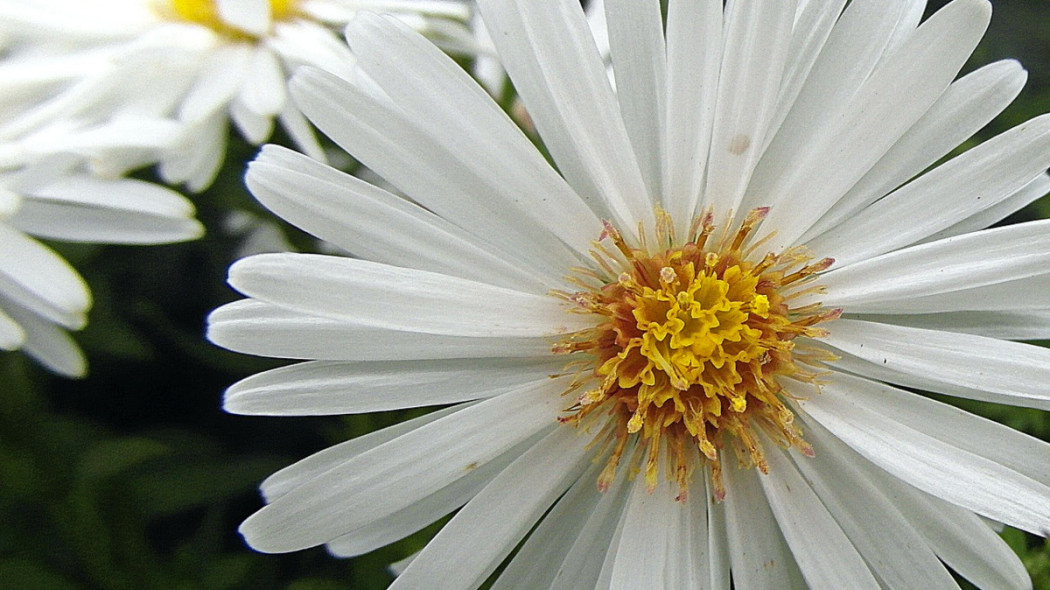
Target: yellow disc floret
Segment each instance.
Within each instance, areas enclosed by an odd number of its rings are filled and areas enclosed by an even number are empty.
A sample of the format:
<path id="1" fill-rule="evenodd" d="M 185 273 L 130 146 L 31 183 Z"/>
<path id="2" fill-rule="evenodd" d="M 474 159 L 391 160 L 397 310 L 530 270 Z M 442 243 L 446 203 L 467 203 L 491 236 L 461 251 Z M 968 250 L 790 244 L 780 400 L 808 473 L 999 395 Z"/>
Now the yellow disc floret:
<path id="1" fill-rule="evenodd" d="M 809 280 L 832 263 L 830 258 L 808 265 L 810 258 L 798 249 L 754 260 L 750 257 L 760 244 L 749 245 L 749 237 L 767 210 L 754 210 L 735 232 L 714 241 L 711 214 L 697 221 L 690 239 L 684 246 L 664 248 L 654 253 L 629 246 L 617 230 L 608 225 L 593 254 L 603 272 L 586 274 L 582 291 L 565 295 L 584 312 L 599 314 L 604 320 L 594 329 L 579 333 L 554 347 L 557 352 L 589 354 L 594 360 L 582 381 L 595 379 L 598 384 L 581 395 L 564 421 L 578 423 L 598 411 L 614 416 L 603 432 L 615 446 L 598 486 L 607 488 L 627 447 L 633 442 L 646 449 L 644 471 L 649 487 L 656 487 L 661 453 L 669 459 L 669 475 L 677 479 L 682 494 L 698 455 L 710 468 L 716 496 L 722 496 L 720 451 L 727 443 L 733 445 L 742 462 L 767 470 L 756 428 L 781 444 L 811 453 L 786 404 L 780 377 L 815 382 L 821 371 L 802 367 L 800 361 L 814 364 L 822 358 L 819 350 L 800 350 L 795 340 L 800 336 L 819 337 L 823 332 L 813 325 L 837 317 L 838 313 L 815 306 L 792 310 L 788 300 L 810 289 Z M 656 241 L 674 243 L 670 230 L 662 228 Z M 604 240 L 611 240 L 616 249 L 606 248 Z"/>

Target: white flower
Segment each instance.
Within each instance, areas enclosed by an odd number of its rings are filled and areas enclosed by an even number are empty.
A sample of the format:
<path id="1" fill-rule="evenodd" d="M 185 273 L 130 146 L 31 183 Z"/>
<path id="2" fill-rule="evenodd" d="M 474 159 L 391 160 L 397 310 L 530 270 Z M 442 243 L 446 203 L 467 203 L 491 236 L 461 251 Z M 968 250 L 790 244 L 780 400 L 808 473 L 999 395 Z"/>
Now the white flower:
<path id="1" fill-rule="evenodd" d="M 1050 535 L 1050 445 L 900 387 L 1033 408 L 1050 409 L 1050 351 L 1015 341 L 1050 337 L 1050 221 L 981 230 L 1050 190 L 1050 117 L 1040 117 L 937 165 L 1016 96 L 1026 75 L 1015 61 L 998 62 L 955 80 L 991 18 L 986 0 L 955 0 L 920 25 L 925 2 L 897 0 L 775 1 L 670 0 L 664 29 L 658 1 L 606 0 L 615 93 L 577 0 L 481 0 L 484 21 L 558 172 L 465 73 L 429 43 L 389 18 L 363 15 L 347 33 L 362 70 L 358 86 L 317 71 L 303 71 L 292 83 L 297 104 L 320 129 L 413 200 L 404 200 L 289 151 L 267 146 L 248 173 L 249 188 L 273 212 L 361 258 L 267 253 L 233 265 L 229 282 L 250 298 L 218 309 L 210 318 L 210 339 L 233 350 L 309 361 L 255 376 L 230 387 L 225 407 L 244 414 L 319 415 L 437 406 L 444 409 L 330 448 L 276 473 L 261 486 L 268 505 L 241 525 L 246 540 L 261 552 L 287 552 L 325 543 L 337 555 L 363 555 L 459 510 L 398 577 L 392 588 L 476 589 L 518 548 L 492 588 L 715 588 L 745 590 L 775 588 L 958 588 L 947 567 L 983 588 L 1030 588 L 1025 570 L 988 521 Z"/>
<path id="2" fill-rule="evenodd" d="M 118 127 L 129 146 L 143 142 L 141 123 L 157 118 L 174 118 L 186 126 L 181 135 L 154 151 L 112 152 L 102 166 L 119 172 L 159 160 L 161 175 L 170 183 L 186 182 L 193 191 L 209 186 L 224 158 L 228 118 L 250 142 L 259 143 L 270 137 L 275 117 L 301 149 L 318 158 L 324 157 L 310 126 L 286 96 L 287 76 L 299 65 L 310 64 L 342 76 L 350 75 L 354 56 L 333 31 L 363 8 L 392 11 L 418 27 L 446 37 L 469 36 L 459 21 L 469 18 L 469 9 L 459 0 L 92 0 L 4 0 L 0 2 L 0 42 L 7 44 L 7 55 L 0 66 L 4 96 L 0 98 L 0 137 L 11 142 L 56 126 L 81 130 L 97 126 Z"/>
<path id="3" fill-rule="evenodd" d="M 33 237 L 59 241 L 122 244 L 155 244 L 195 239 L 203 233 L 203 227 L 194 218 L 194 206 L 177 192 L 152 183 L 127 178 L 105 179 L 86 172 L 75 157 L 50 157 L 14 171 L 0 172 L 0 280 L 0 350 L 23 349 L 52 371 L 67 376 L 81 376 L 87 368 L 80 350 L 64 329 L 78 330 L 84 326 L 91 299 L 89 289 L 77 272 L 57 253 Z"/>

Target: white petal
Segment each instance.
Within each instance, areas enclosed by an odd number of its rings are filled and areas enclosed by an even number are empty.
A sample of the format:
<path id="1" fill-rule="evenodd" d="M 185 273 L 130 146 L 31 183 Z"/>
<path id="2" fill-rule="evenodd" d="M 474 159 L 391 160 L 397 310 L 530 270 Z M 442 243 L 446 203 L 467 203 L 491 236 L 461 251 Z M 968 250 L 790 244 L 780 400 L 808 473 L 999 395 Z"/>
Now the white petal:
<path id="1" fill-rule="evenodd" d="M 772 588 L 781 588 L 803 590 L 807 587 L 786 542 L 777 526 L 777 521 L 763 492 L 757 470 L 739 468 L 734 464 L 723 471 L 726 493 L 724 502 L 726 531 L 731 562 L 734 588 L 741 590 L 762 590 Z"/>
<path id="2" fill-rule="evenodd" d="M 286 76 L 283 68 L 272 50 L 264 46 L 257 46 L 253 51 L 251 59 L 248 65 L 249 69 L 245 82 L 239 93 L 239 98 L 249 110 L 260 115 L 271 117 L 280 112 L 287 99 L 286 88 Z"/>
<path id="3" fill-rule="evenodd" d="M 269 30 L 271 22 L 271 3 L 266 0 L 214 0 L 220 17 L 224 23 L 254 36 L 261 36 L 266 34 Z"/>
<path id="4" fill-rule="evenodd" d="M 345 534 L 325 545 L 329 552 L 340 557 L 355 557 L 390 544 L 422 529 L 464 505 L 475 496 L 500 472 L 538 441 L 528 439 L 503 453 L 500 457 L 470 470 L 468 474 L 442 489 L 405 507 L 401 510 Z"/>
<path id="5" fill-rule="evenodd" d="M 546 276 L 562 276 L 566 269 L 578 263 L 579 258 L 542 225 L 528 222 L 522 223 L 522 207 L 512 202 L 515 193 L 508 193 L 500 186 L 501 178 L 477 166 L 475 150 L 465 154 L 422 126 L 422 119 L 410 115 L 388 100 L 381 100 L 346 82 L 317 70 L 302 68 L 293 79 L 292 92 L 299 106 L 315 125 L 356 158 L 420 204 L 485 241 L 505 250 L 523 252 Z M 540 214 L 539 208 L 527 208 L 530 217 Z M 597 238 L 600 229 L 596 225 L 592 230 Z M 509 163 L 502 163 L 496 169 L 506 169 Z M 483 162 L 498 156 L 490 154 Z"/>
<path id="6" fill-rule="evenodd" d="M 468 338 L 379 329 L 300 313 L 257 301 L 246 300 L 228 304 L 217 309 L 209 316 L 208 339 L 217 345 L 248 354 L 285 358 L 362 361 L 505 357 L 535 357 L 551 353 L 551 341 L 545 338 Z"/>
<path id="7" fill-rule="evenodd" d="M 1037 200 L 1050 192 L 1050 175 L 1043 173 L 1023 188 L 993 206 L 979 212 L 925 239 L 924 241 L 933 241 L 990 227 Z"/>
<path id="8" fill-rule="evenodd" d="M 390 590 L 424 587 L 433 590 L 458 590 L 475 587 L 484 581 L 527 533 L 531 527 L 584 470 L 591 456 L 586 444 L 591 439 L 576 429 L 560 426 L 506 469 L 460 511 L 435 537 L 391 586 Z M 484 543 L 475 543 L 479 531 L 484 531 Z M 452 563 L 457 564 L 453 569 L 447 566 Z"/>
<path id="9" fill-rule="evenodd" d="M 926 113 L 879 161 L 802 239 L 807 240 L 833 227 L 856 211 L 880 198 L 921 172 L 964 142 L 1001 112 L 1019 93 L 1027 78 L 1027 74 L 1015 60 L 1004 60 L 983 67 L 955 81 Z M 973 229 L 988 227 L 989 223 Z"/>
<path id="10" fill-rule="evenodd" d="M 718 0 L 686 1 L 677 0 L 668 4 L 666 41 L 667 47 L 667 70 L 666 115 L 664 135 L 667 144 L 663 147 L 664 181 L 663 207 L 677 223 L 675 231 L 684 236 L 693 218 L 701 193 L 714 119 L 722 46 L 722 2 Z"/>
<path id="11" fill-rule="evenodd" d="M 830 271 L 821 276 L 819 281 L 827 290 L 827 295 L 799 298 L 799 303 L 804 300 L 821 300 L 830 307 L 845 307 L 850 313 L 919 311 L 915 305 L 905 306 L 909 299 L 969 290 L 1032 277 L 1045 272 L 1050 261 L 1050 221 L 1037 221 L 971 233 L 896 251 Z M 920 311 L 953 311 L 931 305 Z"/>
<path id="12" fill-rule="evenodd" d="M 620 470 L 607 491 L 603 493 L 562 560 L 553 560 L 551 569 L 555 570 L 555 576 L 548 590 L 576 590 L 580 588 L 596 588 L 603 564 L 610 549 L 630 487 L 624 470 Z M 591 489 L 595 490 L 596 475 L 591 480 Z"/>
<path id="13" fill-rule="evenodd" d="M 294 101 L 288 100 L 279 114 L 278 119 L 282 127 L 291 138 L 299 150 L 311 158 L 320 162 L 327 162 L 327 157 L 319 142 L 316 134 L 309 122 L 294 103 Z"/>
<path id="14" fill-rule="evenodd" d="M 807 422 L 804 427 L 807 439 L 817 452 L 814 457 L 792 457 L 801 473 L 865 560 L 873 572 L 887 588 L 902 590 L 921 588 L 932 590 L 958 590 L 958 586 L 923 537 L 897 507 L 904 500 L 887 498 L 881 488 L 883 481 L 892 477 L 884 475 L 875 480 L 855 465 L 865 460 L 818 425 Z"/>
<path id="15" fill-rule="evenodd" d="M 328 471 L 364 453 L 425 425 L 473 405 L 468 403 L 453 406 L 425 414 L 360 436 L 324 449 L 276 472 L 264 480 L 260 486 L 260 490 L 265 500 L 269 503 L 274 501 L 303 484 L 313 480 Z"/>
<path id="16" fill-rule="evenodd" d="M 60 256 L 54 251 L 4 223 L 0 222 L 0 251 L 4 252 L 0 259 L 0 292 L 19 305 L 48 320 L 72 329 L 78 329 L 85 323 L 84 314 L 91 305 L 91 298 L 86 284 L 76 271 Z"/>
<path id="17" fill-rule="evenodd" d="M 958 333 L 890 325 L 874 322 L 842 319 L 826 325 L 829 335 L 820 342 L 892 370 L 934 381 L 997 394 L 997 402 L 1050 409 L 1050 349 L 991 338 Z"/>
<path id="18" fill-rule="evenodd" d="M 822 127 L 810 143 L 800 150 L 783 175 L 774 180 L 768 194 L 773 206 L 763 225 L 764 231 L 777 231 L 772 244 L 775 249 L 793 244 L 914 125 L 949 85 L 983 34 L 990 18 L 991 8 L 986 0 L 956 0 L 932 16 L 875 70 L 851 99 L 838 107 L 827 119 L 833 122 Z M 796 206 L 779 206 L 775 196 L 797 198 L 800 194 L 806 197 L 795 202 Z"/>
<path id="19" fill-rule="evenodd" d="M 747 193 L 746 208 L 775 204 L 778 196 L 771 187 L 788 173 L 799 157 L 799 147 L 812 145 L 814 137 L 823 127 L 831 124 L 829 113 L 837 112 L 856 94 L 889 47 L 896 31 L 910 29 L 907 21 L 913 5 L 925 3 L 912 0 L 853 0 L 847 7 L 835 25 L 793 103 L 792 110 L 780 126 L 756 169 Z"/>
<path id="20" fill-rule="evenodd" d="M 347 175 L 285 148 L 266 145 L 257 159 L 250 164 L 245 180 L 253 195 L 268 208 L 287 221 L 360 257 L 389 264 L 443 273 L 537 293 L 548 292 L 552 286 L 538 281 L 533 274 L 509 261 L 504 256 L 490 251 L 487 244 L 425 209 L 352 176 Z"/>
<path id="21" fill-rule="evenodd" d="M 693 546 L 706 541 L 707 530 L 705 494 L 689 494 L 694 497 L 676 498 L 677 488 L 665 476 L 653 491 L 648 490 L 645 478 L 637 476 L 631 486 L 631 490 L 620 525 L 619 543 L 612 547 L 606 559 L 605 568 L 611 568 L 609 589 L 614 590 L 662 590 L 668 588 L 701 588 L 701 563 L 709 558 L 703 546 Z"/>
<path id="22" fill-rule="evenodd" d="M 909 245 L 996 205 L 1031 183 L 1032 179 L 1042 175 L 1050 158 L 1050 116 L 1043 116 L 1026 122 L 976 147 L 924 174 L 851 217 L 806 245 L 814 251 L 834 256 L 838 262 L 845 265 Z M 896 231 L 884 231 L 893 226 Z M 902 225 L 899 220 L 910 220 Z"/>
<path id="23" fill-rule="evenodd" d="M 501 1 L 481 0 L 479 8 L 505 66 L 561 172 L 580 195 L 589 200 L 600 215 L 611 215 L 621 231 L 632 236 L 639 222 L 648 228 L 653 226 L 653 201 L 646 188 L 613 93 L 580 5 L 574 0 L 553 0 L 545 2 L 526 0 Z"/>
<path id="24" fill-rule="evenodd" d="M 796 10 L 796 1 L 782 1 L 774 2 L 732 2 L 726 8 L 722 61 L 713 131 L 707 168 L 707 182 L 701 206 L 716 206 L 720 212 L 737 211 L 769 133 L 787 57 Z"/>
<path id="25" fill-rule="evenodd" d="M 906 315 L 887 315 L 849 316 L 856 319 L 863 319 L 932 330 L 941 330 L 1009 340 L 1039 340 L 1050 339 L 1050 309 L 1034 309 L 1021 311 L 977 311 L 971 310 L 954 312 Z"/>
<path id="26" fill-rule="evenodd" d="M 1008 443 L 1016 443 L 1020 433 L 915 395 L 897 391 L 881 384 L 837 374 L 822 387 L 822 393 L 800 402 L 803 410 L 873 463 L 914 486 L 931 494 L 995 520 L 1038 534 L 1050 535 L 1050 487 L 1019 471 L 1031 469 L 1035 466 L 1016 465 L 1018 459 L 1031 463 L 1036 462 L 1019 444 L 1007 444 L 1005 449 L 992 449 L 986 447 L 1003 445 L 1003 436 L 1010 436 Z M 910 415 L 912 408 L 900 407 L 902 403 L 924 406 L 923 412 Z M 997 438 L 989 439 L 984 434 L 989 429 L 995 429 Z M 861 395 L 874 399 L 876 406 L 862 400 Z M 1023 456 L 1003 457 L 1007 450 Z M 943 420 L 952 417 L 953 412 L 960 413 L 946 424 Z M 906 424 L 905 419 L 923 424 Z M 984 449 L 967 448 L 980 444 Z M 944 431 L 949 428 L 957 429 L 954 433 Z M 940 414 L 934 420 L 932 410 Z"/>
<path id="27" fill-rule="evenodd" d="M 616 79 L 616 94 L 625 126 L 649 193 L 654 196 L 662 193 L 663 128 L 665 109 L 664 101 L 666 93 L 666 50 L 664 40 L 663 23 L 659 0 L 605 0 L 605 11 L 611 51 L 611 57 Z"/>
<path id="28" fill-rule="evenodd" d="M 560 395 L 567 385 L 566 379 L 550 380 L 546 387 L 493 398 L 421 427 L 349 460 L 297 487 L 253 515 L 241 525 L 240 530 L 252 547 L 263 552 L 288 552 L 324 543 L 402 509 L 450 484 L 482 464 L 495 458 L 518 443 L 556 424 L 555 418 L 565 403 Z M 519 492 L 544 487 L 533 485 L 519 488 Z M 575 436 L 570 428 L 555 429 Z"/>
<path id="29" fill-rule="evenodd" d="M 564 368 L 564 360 L 547 358 L 541 359 L 494 359 L 481 362 L 475 359 L 375 363 L 319 362 L 303 363 L 259 373 L 232 385 L 225 393 L 224 409 L 231 413 L 255 415 L 322 415 L 359 413 L 456 403 L 476 399 L 493 397 L 514 389 L 539 385 Z"/>
<path id="30" fill-rule="evenodd" d="M 372 327 L 442 335 L 484 337 L 546 337 L 569 333 L 593 325 L 595 319 L 570 312 L 566 303 L 550 295 L 534 295 L 440 274 L 396 267 L 343 257 L 286 253 L 256 255 L 239 261 L 229 268 L 229 281 L 232 287 L 250 296 L 295 310 Z"/>
<path id="31" fill-rule="evenodd" d="M 25 335 L 25 339 L 21 346 L 22 350 L 53 372 L 66 377 L 83 377 L 87 370 L 87 362 L 80 349 L 66 331 L 39 316 L 24 310 L 15 305 L 10 305 L 0 296 L 0 304 L 13 320 L 19 324 Z"/>
<path id="32" fill-rule="evenodd" d="M 0 349 L 7 350 L 16 350 L 22 346 L 25 341 L 26 337 L 25 331 L 20 327 L 18 323 L 0 308 Z"/>
<path id="33" fill-rule="evenodd" d="M 532 144 L 495 103 L 466 73 L 462 68 L 421 36 L 391 17 L 362 15 L 346 30 L 360 67 L 387 92 L 395 103 L 453 151 L 462 152 L 479 173 L 477 177 L 499 179 L 488 191 L 487 197 L 519 218 L 518 223 L 530 220 L 582 253 L 588 252 L 599 225 L 598 218 L 541 156 Z"/>
<path id="34" fill-rule="evenodd" d="M 923 536 L 939 557 L 956 572 L 983 590 L 1012 590 L 1032 588 L 1031 578 L 1016 553 L 980 517 L 969 511 L 924 493 L 891 476 L 866 461 L 860 461 L 855 464 L 878 480 L 880 488 L 904 516 Z"/>
<path id="35" fill-rule="evenodd" d="M 769 473 L 759 477 L 770 507 L 796 561 L 809 586 L 815 588 L 834 587 L 879 589 L 880 587 L 861 556 L 816 494 L 783 451 L 771 446 L 770 451 L 765 454 L 769 464 Z"/>
<path id="36" fill-rule="evenodd" d="M 581 574 L 578 568 L 563 572 L 554 565 L 562 563 L 575 543 L 582 539 L 590 540 L 594 538 L 593 532 L 584 528 L 595 519 L 595 514 L 607 514 L 605 507 L 610 494 L 619 494 L 611 489 L 604 493 L 598 491 L 595 483 L 603 465 L 592 461 L 592 466 L 579 477 L 573 485 L 542 520 L 492 586 L 490 590 L 509 590 L 526 588 L 548 590 L 555 583 L 561 583 L 565 577 Z M 577 580 L 571 588 L 586 587 L 589 585 Z"/>
<path id="37" fill-rule="evenodd" d="M 178 115 L 184 121 L 195 122 L 203 120 L 223 109 L 234 97 L 243 83 L 247 74 L 252 55 L 251 46 L 244 44 L 232 44 L 221 48 L 207 54 L 206 60 L 201 66 L 194 84 L 181 103 Z"/>
<path id="38" fill-rule="evenodd" d="M 239 96 L 229 104 L 229 114 L 237 129 L 246 140 L 255 145 L 259 144 L 266 140 L 272 133 L 274 122 L 272 117 L 257 113 L 249 108 Z"/>

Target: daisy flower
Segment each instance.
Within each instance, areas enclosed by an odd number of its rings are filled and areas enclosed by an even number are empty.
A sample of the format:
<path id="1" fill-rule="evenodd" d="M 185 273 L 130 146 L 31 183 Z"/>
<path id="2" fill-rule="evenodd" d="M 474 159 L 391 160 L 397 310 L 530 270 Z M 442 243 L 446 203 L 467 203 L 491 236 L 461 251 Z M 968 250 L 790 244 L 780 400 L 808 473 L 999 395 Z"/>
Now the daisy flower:
<path id="1" fill-rule="evenodd" d="M 179 193 L 152 183 L 128 178 L 105 179 L 87 171 L 76 157 L 50 157 L 18 169 L 0 173 L 0 249 L 4 254 L 0 259 L 0 350 L 22 349 L 50 370 L 65 376 L 82 376 L 86 369 L 86 362 L 78 347 L 65 330 L 78 330 L 86 324 L 86 314 L 91 304 L 90 292 L 82 278 L 62 256 L 35 238 L 60 241 L 118 244 L 156 244 L 195 239 L 203 234 L 203 227 L 194 218 L 194 206 Z"/>
<path id="2" fill-rule="evenodd" d="M 271 136 L 275 118 L 300 148 L 317 159 L 324 155 L 305 118 L 287 98 L 286 83 L 292 69 L 306 63 L 346 77 L 350 74 L 354 56 L 332 30 L 345 24 L 362 8 L 393 12 L 411 24 L 453 41 L 470 34 L 460 22 L 470 18 L 468 7 L 456 0 L 154 0 L 0 0 L 0 41 L 8 52 L 0 67 L 0 78 L 5 90 L 0 105 L 4 121 L 0 128 L 0 138 L 12 140 L 56 125 L 81 129 L 101 125 L 172 117 L 185 125 L 185 131 L 157 154 L 114 153 L 107 166 L 124 171 L 144 164 L 143 159 L 160 162 L 160 174 L 170 183 L 186 183 L 194 192 L 209 186 L 223 161 L 229 119 L 246 139 L 257 144 Z M 143 132 L 133 125 L 122 125 L 127 143 L 139 143 Z"/>
<path id="3" fill-rule="evenodd" d="M 1050 533 L 1050 445 L 911 390 L 1035 408 L 1050 409 L 1050 351 L 1018 341 L 1050 337 L 1050 221 L 983 229 L 1050 190 L 1050 117 L 1036 118 L 958 155 L 952 150 L 996 116 L 1018 93 L 1026 74 L 1015 61 L 997 62 L 955 79 L 990 22 L 987 0 L 955 0 L 922 22 L 925 2 L 911 0 L 795 1 L 689 0 L 653 1 L 605 0 L 615 92 L 577 0 L 480 0 L 484 23 L 554 165 L 459 67 L 419 35 L 389 17 L 362 15 L 347 30 L 361 73 L 356 84 L 313 69 L 298 74 L 291 88 L 300 108 L 323 132 L 409 197 L 408 201 L 282 148 L 265 147 L 246 177 L 255 196 L 277 214 L 358 257 L 267 253 L 232 265 L 229 283 L 248 297 L 212 313 L 210 340 L 240 352 L 308 361 L 250 377 L 228 389 L 225 408 L 248 415 L 323 415 L 437 406 L 441 409 L 327 449 L 273 475 L 261 485 L 267 504 L 239 529 L 253 548 L 282 553 L 323 544 L 335 555 L 362 555 L 456 513 L 397 578 L 391 588 L 465 589 L 478 587 L 499 571 L 491 588 L 737 588 L 958 588 L 950 569 L 982 588 L 1030 588 L 1024 567 L 994 531 L 999 522 L 1044 536 Z"/>

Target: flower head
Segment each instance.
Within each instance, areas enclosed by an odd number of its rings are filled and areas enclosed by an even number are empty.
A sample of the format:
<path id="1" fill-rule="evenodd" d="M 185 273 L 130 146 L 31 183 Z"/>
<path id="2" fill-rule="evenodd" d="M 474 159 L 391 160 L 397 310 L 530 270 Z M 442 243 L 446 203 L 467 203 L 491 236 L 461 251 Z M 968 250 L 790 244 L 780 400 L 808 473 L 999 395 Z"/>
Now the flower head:
<path id="1" fill-rule="evenodd" d="M 459 67 L 422 38 L 390 18 L 362 15 L 347 30 L 361 70 L 356 84 L 310 69 L 292 81 L 296 103 L 321 130 L 407 196 L 409 201 L 280 148 L 265 147 L 246 177 L 255 197 L 281 216 L 361 258 L 290 254 L 251 256 L 230 268 L 230 283 L 250 298 L 218 309 L 210 318 L 210 339 L 233 350 L 309 361 L 255 376 L 229 388 L 226 409 L 249 414 L 336 414 L 436 405 L 446 408 L 323 451 L 275 474 L 262 485 L 268 505 L 241 525 L 248 543 L 265 552 L 289 551 L 324 543 L 338 555 L 361 555 L 459 510 L 398 577 L 393 588 L 476 588 L 518 547 L 493 588 L 657 588 L 888 587 L 956 587 L 946 565 L 981 587 L 1025 587 L 1025 570 L 980 516 L 1042 535 L 1050 533 L 1050 477 L 1041 466 L 1050 446 L 903 388 L 1047 409 L 1050 351 L 1016 341 L 1050 335 L 1048 222 L 983 229 L 1050 190 L 1050 118 L 1040 117 L 937 165 L 1013 100 L 1026 75 L 1014 61 L 996 63 L 954 80 L 987 26 L 991 6 L 984 0 L 956 0 L 921 23 L 922 2 L 788 2 L 671 0 L 663 17 L 659 2 L 605 1 L 615 91 L 577 1 L 481 0 L 481 15 L 555 169 L 516 126 Z"/>

